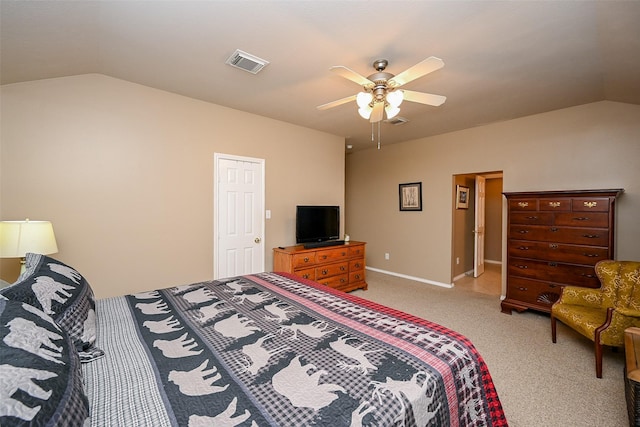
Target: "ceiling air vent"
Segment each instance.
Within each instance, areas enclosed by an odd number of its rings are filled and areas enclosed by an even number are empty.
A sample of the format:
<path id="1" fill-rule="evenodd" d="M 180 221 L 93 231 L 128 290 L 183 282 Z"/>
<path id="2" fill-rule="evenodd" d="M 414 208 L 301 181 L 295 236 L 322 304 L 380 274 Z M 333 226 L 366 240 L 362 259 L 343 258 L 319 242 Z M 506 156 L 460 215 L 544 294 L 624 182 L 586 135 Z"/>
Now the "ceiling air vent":
<path id="1" fill-rule="evenodd" d="M 232 66 L 254 74 L 256 74 L 266 66 L 269 62 L 240 50 L 237 50 L 227 59 L 226 63 Z"/>
<path id="2" fill-rule="evenodd" d="M 384 121 L 390 124 L 395 125 L 397 125 L 396 126 L 404 124 L 408 122 L 409 120 L 403 117 L 395 116 L 397 117 L 390 119 Z"/>

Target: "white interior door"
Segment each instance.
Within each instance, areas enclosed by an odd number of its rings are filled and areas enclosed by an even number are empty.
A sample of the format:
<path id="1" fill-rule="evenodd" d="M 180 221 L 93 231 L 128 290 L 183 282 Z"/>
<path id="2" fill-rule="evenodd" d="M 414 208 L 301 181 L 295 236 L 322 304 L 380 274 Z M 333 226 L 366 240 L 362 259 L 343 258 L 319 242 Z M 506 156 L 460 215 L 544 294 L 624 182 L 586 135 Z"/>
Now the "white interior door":
<path id="1" fill-rule="evenodd" d="M 475 215 L 474 238 L 474 277 L 477 277 L 484 273 L 485 256 L 484 252 L 485 246 L 485 220 L 486 180 L 484 176 L 477 175 L 475 181 Z"/>
<path id="2" fill-rule="evenodd" d="M 216 153 L 215 158 L 214 223 L 214 279 L 255 273 L 264 271 L 264 160 L 225 155 Z"/>

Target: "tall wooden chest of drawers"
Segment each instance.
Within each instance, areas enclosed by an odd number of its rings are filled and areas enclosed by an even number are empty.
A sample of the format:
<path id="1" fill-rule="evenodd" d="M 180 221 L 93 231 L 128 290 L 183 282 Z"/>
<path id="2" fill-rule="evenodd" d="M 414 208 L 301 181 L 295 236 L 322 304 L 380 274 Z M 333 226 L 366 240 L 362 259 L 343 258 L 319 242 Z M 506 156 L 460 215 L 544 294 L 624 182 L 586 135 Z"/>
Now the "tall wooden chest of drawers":
<path id="1" fill-rule="evenodd" d="M 506 298 L 501 304 L 502 312 L 511 314 L 512 309 L 520 311 L 527 309 L 549 312 L 554 302 L 558 299 L 563 286 L 568 285 L 596 288 L 600 285 L 593 266 L 601 260 L 614 258 L 615 199 L 623 189 L 604 190 L 529 192 L 503 192 L 508 203 L 507 284 Z"/>
<path id="2" fill-rule="evenodd" d="M 291 273 L 303 278 L 310 279 L 336 289 L 347 292 L 357 289 L 368 289 L 365 280 L 365 243 L 352 241 L 341 245 L 309 249 L 305 249 L 303 245 L 299 245 L 273 249 L 274 253 L 274 271 Z"/>

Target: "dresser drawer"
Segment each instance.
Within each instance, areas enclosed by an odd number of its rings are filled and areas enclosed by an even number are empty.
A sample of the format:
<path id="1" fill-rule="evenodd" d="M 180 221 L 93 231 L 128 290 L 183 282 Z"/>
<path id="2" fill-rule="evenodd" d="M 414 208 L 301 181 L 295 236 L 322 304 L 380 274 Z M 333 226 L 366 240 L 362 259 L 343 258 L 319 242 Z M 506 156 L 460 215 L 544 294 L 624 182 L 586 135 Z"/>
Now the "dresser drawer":
<path id="1" fill-rule="evenodd" d="M 364 245 L 359 245 L 357 246 L 349 247 L 348 250 L 348 255 L 350 258 L 355 257 L 364 257 L 365 249 Z"/>
<path id="2" fill-rule="evenodd" d="M 580 286 L 594 288 L 600 287 L 600 283 L 596 275 L 593 267 L 587 266 L 582 266 L 557 262 L 549 262 L 518 258 L 509 258 L 508 271 L 510 276 L 529 278 L 560 283 Z"/>
<path id="3" fill-rule="evenodd" d="M 348 257 L 349 250 L 346 246 L 342 246 L 337 249 L 332 249 L 320 250 L 316 252 L 316 262 L 319 263 L 331 262 L 335 261 L 346 260 Z"/>
<path id="4" fill-rule="evenodd" d="M 293 255 L 293 267 L 296 269 L 302 267 L 308 266 L 315 265 L 316 261 L 316 252 L 307 252 L 304 253 Z"/>
<path id="5" fill-rule="evenodd" d="M 529 240 L 562 243 L 570 243 L 597 246 L 608 246 L 609 240 L 609 231 L 606 229 L 582 228 L 547 226 L 538 226 L 512 225 L 510 228 L 510 238 L 521 240 Z"/>
<path id="6" fill-rule="evenodd" d="M 295 270 L 294 274 L 300 277 L 311 280 L 315 280 L 315 268 L 310 268 L 298 270 Z"/>
<path id="7" fill-rule="evenodd" d="M 510 211 L 538 211 L 538 199 L 509 199 L 509 207 Z"/>
<path id="8" fill-rule="evenodd" d="M 507 298 L 516 300 L 532 304 L 541 305 L 550 309 L 553 304 L 559 299 L 562 287 L 562 285 L 546 282 L 517 278 L 509 278 L 507 289 Z"/>
<path id="9" fill-rule="evenodd" d="M 573 210 L 575 212 L 609 212 L 610 203 L 608 198 L 572 198 Z"/>
<path id="10" fill-rule="evenodd" d="M 510 215 L 511 223 L 514 224 L 542 225 L 550 225 L 554 223 L 554 217 L 552 213 L 544 212 L 515 212 Z"/>
<path id="11" fill-rule="evenodd" d="M 331 264 L 320 266 L 315 268 L 315 274 L 316 280 L 327 277 L 348 273 L 349 271 L 349 262 L 344 262 L 342 263 Z"/>
<path id="12" fill-rule="evenodd" d="M 335 276 L 324 278 L 317 278 L 317 282 L 330 287 L 338 289 L 344 286 L 349 284 L 349 274 L 344 274 L 342 275 Z"/>
<path id="13" fill-rule="evenodd" d="M 597 247 L 577 245 L 517 240 L 510 240 L 508 246 L 508 256 L 541 260 L 562 262 L 585 265 L 595 265 L 599 260 L 609 259 L 609 251 L 607 247 Z"/>
<path id="14" fill-rule="evenodd" d="M 571 211 L 571 199 L 563 198 L 553 198 L 549 199 L 545 198 L 546 199 L 539 199 L 539 211 L 554 211 L 558 212 L 565 211 Z"/>
<path id="15" fill-rule="evenodd" d="M 364 260 L 360 259 L 356 259 L 349 262 L 349 271 L 351 272 L 361 270 L 363 270 L 365 265 Z"/>
<path id="16" fill-rule="evenodd" d="M 561 226 L 607 228 L 609 225 L 609 216 L 607 213 L 593 212 L 573 212 L 571 213 L 557 213 L 555 216 L 555 220 L 554 225 Z"/>
<path id="17" fill-rule="evenodd" d="M 366 280 L 365 279 L 365 271 L 364 269 L 353 272 L 349 272 L 349 283 L 354 283 L 362 281 Z"/>

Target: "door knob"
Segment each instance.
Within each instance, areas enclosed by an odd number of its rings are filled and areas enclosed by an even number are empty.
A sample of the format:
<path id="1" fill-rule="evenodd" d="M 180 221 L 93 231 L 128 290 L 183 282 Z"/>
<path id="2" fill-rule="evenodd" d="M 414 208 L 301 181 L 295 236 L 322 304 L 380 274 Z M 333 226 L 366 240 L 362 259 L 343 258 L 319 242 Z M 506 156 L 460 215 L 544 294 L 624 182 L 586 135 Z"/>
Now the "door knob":
<path id="1" fill-rule="evenodd" d="M 254 240 L 255 243 L 260 243 L 261 241 L 262 240 L 258 237 L 257 236 Z"/>

